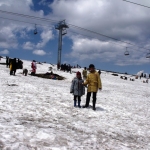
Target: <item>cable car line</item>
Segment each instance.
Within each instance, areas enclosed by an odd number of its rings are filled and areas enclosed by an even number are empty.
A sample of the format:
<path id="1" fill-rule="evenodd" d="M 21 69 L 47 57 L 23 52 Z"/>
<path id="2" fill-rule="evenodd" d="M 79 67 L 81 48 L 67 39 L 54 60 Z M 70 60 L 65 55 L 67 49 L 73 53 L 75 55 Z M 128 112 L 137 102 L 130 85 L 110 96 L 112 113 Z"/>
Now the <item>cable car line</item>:
<path id="1" fill-rule="evenodd" d="M 113 37 L 111 37 L 107 35 L 102 34 L 95 31 L 92 31 L 92 30 L 77 26 L 72 24 L 67 24 L 70 26 L 73 28 L 74 28 L 88 32 L 98 35 L 111 39 L 119 42 L 127 44 L 132 46 L 142 48 L 140 49 L 150 50 L 150 49 L 145 48 L 131 43 L 129 42 L 124 41 Z M 6 11 L 0 10 L 1 13 L 4 13 L 17 16 L 28 18 L 38 20 L 54 23 L 58 22 L 60 21 L 44 18 L 38 17 L 27 15 L 16 13 Z M 16 21 L 18 20 L 10 19 L 8 20 L 12 20 Z M 3 18 L 8 19 L 8 18 L 3 17 Z M 26 22 L 24 21 L 19 21 L 22 22 Z M 34 24 L 36 23 L 31 23 Z M 2 18 L 1 16 L 0 18 Z"/>
<path id="2" fill-rule="evenodd" d="M 3 17 L 0 16 L 0 18 L 10 20 L 24 23 L 31 24 L 33 25 L 34 24 L 35 26 L 35 22 L 33 23 L 27 21 L 23 21 L 16 19 L 14 19 Z M 50 27 L 50 25 L 45 25 L 37 23 L 36 24 L 36 25 L 43 26 Z M 52 27 L 53 27 L 53 26 L 52 25 Z"/>
<path id="3" fill-rule="evenodd" d="M 120 43 L 111 41 L 101 40 L 103 42 L 106 42 L 114 44 L 125 48 L 128 46 L 123 45 Z M 71 32 L 75 34 L 81 35 L 85 37 L 94 38 L 94 36 L 91 36 L 80 33 L 69 30 L 67 31 L 70 32 Z M 128 49 L 136 50 L 138 50 L 131 47 L 128 47 Z M 100 40 L 97 36 L 95 39 L 96 39 Z"/>
<path id="4" fill-rule="evenodd" d="M 130 45 L 138 47 L 146 50 L 150 50 L 150 49 L 145 48 L 140 46 L 138 46 L 129 42 L 128 42 L 114 38 L 100 33 L 87 29 L 80 27 L 70 24 L 67 25 L 69 25 L 80 30 L 81 30 L 93 33 L 99 35 L 109 38 L 109 39 L 113 39 L 113 40 L 117 41 Z"/>
<path id="5" fill-rule="evenodd" d="M 0 10 L 1 14 L 2 13 L 13 15 L 27 18 L 40 20 L 48 22 L 52 22 L 56 23 L 59 21 L 55 20 L 54 20 L 46 18 L 39 17 L 28 15 L 17 13 L 6 11 Z"/>
<path id="6" fill-rule="evenodd" d="M 69 29 L 69 33 L 70 32 L 80 35 L 91 38 L 93 38 L 95 37 L 83 34 L 77 32 L 71 31 Z M 101 40 L 102 43 L 103 42 L 107 42 L 112 43 L 123 47 L 127 47 L 125 46 L 124 46 L 118 43 L 115 43 L 111 41 Z M 97 36 L 95 39 L 96 39 L 100 40 Z"/>
<path id="7" fill-rule="evenodd" d="M 150 8 L 149 6 L 144 5 L 133 2 L 126 0 L 122 0 L 127 2 L 130 3 L 144 7 L 149 8 Z"/>
<path id="8" fill-rule="evenodd" d="M 0 18 L 9 20 L 16 21 L 24 23 L 26 23 L 30 24 L 35 25 L 35 23 L 27 22 L 28 21 L 23 21 L 15 19 L 8 18 L 4 17 L 0 17 Z M 70 32 L 81 35 L 91 38 L 95 38 L 92 36 L 86 35 L 76 32 L 68 30 Z M 123 47 L 127 47 L 122 45 L 121 44 L 110 41 L 107 42 L 112 43 Z M 45 25 L 37 23 L 36 24 L 36 25 L 43 26 L 50 27 L 50 25 Z M 128 48 L 135 50 L 137 50 L 130 47 Z M 99 39 L 100 40 L 97 36 L 96 39 Z M 51 27 L 53 27 L 52 25 Z"/>

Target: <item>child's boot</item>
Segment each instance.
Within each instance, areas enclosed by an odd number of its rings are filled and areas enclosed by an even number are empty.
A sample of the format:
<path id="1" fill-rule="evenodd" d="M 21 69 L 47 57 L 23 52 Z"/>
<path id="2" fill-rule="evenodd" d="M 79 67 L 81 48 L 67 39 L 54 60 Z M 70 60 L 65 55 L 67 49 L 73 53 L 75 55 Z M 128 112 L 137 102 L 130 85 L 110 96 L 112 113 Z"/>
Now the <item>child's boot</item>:
<path id="1" fill-rule="evenodd" d="M 76 107 L 76 100 L 74 100 L 74 107 Z"/>
<path id="2" fill-rule="evenodd" d="M 78 100 L 78 107 L 81 108 L 80 104 L 81 102 L 81 100 Z"/>

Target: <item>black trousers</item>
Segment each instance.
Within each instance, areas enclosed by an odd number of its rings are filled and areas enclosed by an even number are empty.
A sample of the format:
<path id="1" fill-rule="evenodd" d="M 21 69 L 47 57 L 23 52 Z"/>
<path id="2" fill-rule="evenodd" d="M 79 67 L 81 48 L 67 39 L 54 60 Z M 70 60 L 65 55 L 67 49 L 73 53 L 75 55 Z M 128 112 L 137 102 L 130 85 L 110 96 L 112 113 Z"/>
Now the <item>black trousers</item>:
<path id="1" fill-rule="evenodd" d="M 81 108 L 80 104 L 81 102 L 81 96 L 78 96 L 74 95 L 74 105 L 76 108 L 76 104 L 77 100 L 76 100 L 78 97 L 78 107 Z"/>
<path id="2" fill-rule="evenodd" d="M 84 106 L 89 107 L 90 97 L 91 99 L 91 94 L 93 93 L 93 107 L 95 110 L 96 100 L 97 92 L 89 92 L 87 94 L 86 101 L 86 105 Z"/>
<path id="3" fill-rule="evenodd" d="M 81 96 L 78 96 L 74 95 L 74 100 L 77 100 L 78 97 L 78 101 L 81 101 Z"/>
<path id="4" fill-rule="evenodd" d="M 11 75 L 13 75 L 13 71 L 11 69 L 10 74 Z"/>
<path id="5" fill-rule="evenodd" d="M 16 69 L 13 70 L 13 75 L 15 75 L 16 71 Z"/>

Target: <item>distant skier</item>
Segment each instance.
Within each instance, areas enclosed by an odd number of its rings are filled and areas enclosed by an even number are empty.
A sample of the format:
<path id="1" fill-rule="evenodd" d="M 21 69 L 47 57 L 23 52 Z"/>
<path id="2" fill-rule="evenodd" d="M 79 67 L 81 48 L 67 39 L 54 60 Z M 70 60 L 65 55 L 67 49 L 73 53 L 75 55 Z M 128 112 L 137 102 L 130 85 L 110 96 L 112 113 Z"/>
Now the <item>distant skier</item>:
<path id="1" fill-rule="evenodd" d="M 83 79 L 86 80 L 87 76 L 87 70 L 85 66 L 83 72 L 82 70 Z"/>
<path id="2" fill-rule="evenodd" d="M 90 97 L 91 97 L 91 93 L 93 93 L 93 110 L 96 110 L 96 106 L 95 108 L 96 102 L 96 98 L 98 89 L 101 90 L 102 88 L 101 80 L 99 75 L 97 71 L 95 71 L 95 66 L 92 64 L 90 64 L 89 67 L 90 72 L 87 77 L 86 82 L 85 80 L 84 85 L 88 85 L 87 95 L 86 102 L 85 106 L 82 107 L 85 108 L 89 107 Z"/>
<path id="3" fill-rule="evenodd" d="M 70 93 L 73 93 L 74 97 L 74 107 L 76 107 L 77 97 L 78 99 L 78 107 L 81 108 L 80 104 L 81 102 L 81 96 L 85 94 L 85 86 L 84 88 L 83 83 L 84 81 L 82 79 L 81 74 L 82 73 L 78 72 L 76 73 L 76 77 L 73 79 L 70 90 Z"/>
<path id="4" fill-rule="evenodd" d="M 34 59 L 31 64 L 32 71 L 31 74 L 34 75 L 36 74 L 36 69 L 37 69 L 36 65 L 36 61 Z"/>

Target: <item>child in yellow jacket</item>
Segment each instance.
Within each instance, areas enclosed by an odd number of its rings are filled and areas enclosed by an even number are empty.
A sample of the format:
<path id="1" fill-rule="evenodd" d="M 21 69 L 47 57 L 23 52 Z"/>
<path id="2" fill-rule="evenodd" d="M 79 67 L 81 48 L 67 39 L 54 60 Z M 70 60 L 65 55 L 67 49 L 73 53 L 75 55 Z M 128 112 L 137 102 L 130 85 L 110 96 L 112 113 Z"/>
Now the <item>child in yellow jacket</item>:
<path id="1" fill-rule="evenodd" d="M 93 93 L 93 110 L 96 110 L 96 106 L 95 108 L 96 102 L 96 98 L 98 89 L 100 90 L 102 89 L 102 85 L 100 77 L 98 73 L 95 69 L 95 66 L 92 64 L 89 65 L 89 70 L 90 72 L 87 77 L 86 81 L 82 84 L 87 85 L 88 85 L 87 94 L 86 102 L 85 106 L 82 107 L 85 108 L 89 107 L 90 97 L 91 97 L 91 93 Z"/>

